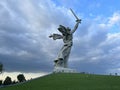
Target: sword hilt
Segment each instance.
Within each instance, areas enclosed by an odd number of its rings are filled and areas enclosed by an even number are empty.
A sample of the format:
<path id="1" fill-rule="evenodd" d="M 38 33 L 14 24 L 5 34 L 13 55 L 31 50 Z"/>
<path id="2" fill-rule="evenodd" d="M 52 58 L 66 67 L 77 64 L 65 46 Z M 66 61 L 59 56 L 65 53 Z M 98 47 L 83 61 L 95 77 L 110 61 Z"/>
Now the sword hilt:
<path id="1" fill-rule="evenodd" d="M 77 22 L 81 23 L 81 21 L 83 20 L 79 19 L 75 21 Z"/>

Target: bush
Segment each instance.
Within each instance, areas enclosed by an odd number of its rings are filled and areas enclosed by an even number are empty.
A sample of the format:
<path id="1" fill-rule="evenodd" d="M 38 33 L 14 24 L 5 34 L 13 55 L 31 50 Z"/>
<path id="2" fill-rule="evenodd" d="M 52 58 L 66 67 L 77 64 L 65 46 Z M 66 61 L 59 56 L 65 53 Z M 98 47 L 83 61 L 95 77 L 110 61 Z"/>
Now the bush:
<path id="1" fill-rule="evenodd" d="M 2 80 L 0 80 L 0 85 L 2 85 Z"/>
<path id="2" fill-rule="evenodd" d="M 0 73 L 2 73 L 3 69 L 3 65 L 4 64 L 0 63 Z"/>
<path id="3" fill-rule="evenodd" d="M 7 76 L 3 83 L 3 85 L 8 85 L 12 84 L 12 82 L 11 78 Z"/>
<path id="4" fill-rule="evenodd" d="M 18 81 L 21 82 L 27 81 L 26 80 L 23 74 L 19 74 L 17 77 Z"/>
<path id="5" fill-rule="evenodd" d="M 14 80 L 12 83 L 13 84 L 17 84 L 19 82 Z"/>

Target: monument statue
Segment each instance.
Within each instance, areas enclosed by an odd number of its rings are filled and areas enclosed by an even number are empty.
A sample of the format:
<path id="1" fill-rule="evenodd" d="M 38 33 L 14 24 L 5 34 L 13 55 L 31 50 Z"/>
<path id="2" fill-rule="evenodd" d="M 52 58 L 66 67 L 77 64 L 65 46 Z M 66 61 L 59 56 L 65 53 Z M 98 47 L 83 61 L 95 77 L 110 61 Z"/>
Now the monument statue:
<path id="1" fill-rule="evenodd" d="M 73 14 L 76 18 L 77 20 L 76 19 L 76 24 L 73 29 L 72 31 L 69 27 L 62 26 L 64 25 L 59 25 L 58 30 L 61 34 L 62 35 L 58 34 L 53 34 L 48 37 L 53 38 L 53 40 L 59 39 L 63 39 L 64 44 L 60 51 L 59 52 L 57 57 L 54 61 L 55 65 L 54 63 L 54 66 L 57 67 L 67 68 L 68 65 L 67 64 L 69 57 L 72 45 L 73 45 L 73 34 L 77 29 L 80 22 L 81 24 L 81 19 L 78 18 L 72 10 L 73 9 L 70 9 Z"/>

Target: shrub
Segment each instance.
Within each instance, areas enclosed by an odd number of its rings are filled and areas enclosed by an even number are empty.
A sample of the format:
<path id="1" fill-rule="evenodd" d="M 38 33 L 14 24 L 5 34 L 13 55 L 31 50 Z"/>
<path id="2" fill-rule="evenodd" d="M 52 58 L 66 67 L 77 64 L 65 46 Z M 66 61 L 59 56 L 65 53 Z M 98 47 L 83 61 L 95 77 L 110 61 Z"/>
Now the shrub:
<path id="1" fill-rule="evenodd" d="M 27 81 L 26 80 L 23 74 L 19 74 L 17 77 L 18 81 L 21 82 Z"/>
<path id="2" fill-rule="evenodd" d="M 0 80 L 0 85 L 2 85 L 2 80 Z"/>
<path id="3" fill-rule="evenodd" d="M 8 85 L 12 84 L 12 82 L 11 78 L 7 76 L 3 83 L 3 85 Z"/>
<path id="4" fill-rule="evenodd" d="M 2 73 L 3 69 L 3 65 L 4 64 L 0 63 L 0 73 Z"/>

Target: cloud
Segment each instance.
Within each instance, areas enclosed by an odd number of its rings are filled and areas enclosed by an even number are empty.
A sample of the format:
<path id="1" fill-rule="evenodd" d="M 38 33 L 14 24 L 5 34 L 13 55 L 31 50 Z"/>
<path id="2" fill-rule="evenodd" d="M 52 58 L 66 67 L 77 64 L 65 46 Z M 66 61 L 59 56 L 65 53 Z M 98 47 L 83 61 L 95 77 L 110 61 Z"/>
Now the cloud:
<path id="1" fill-rule="evenodd" d="M 119 11 L 115 11 L 117 12 L 114 12 L 112 16 L 105 18 L 107 17 L 101 18 L 102 17 L 97 17 L 96 20 L 102 20 L 102 23 L 100 23 L 100 26 L 104 28 L 106 27 L 110 29 L 114 27 L 115 31 L 116 29 L 115 28 L 116 26 L 118 30 L 119 29 L 120 21 L 120 12 Z"/>
<path id="2" fill-rule="evenodd" d="M 120 12 L 115 12 L 112 17 L 109 18 L 108 25 L 111 26 L 115 25 L 116 24 L 120 25 Z"/>
<path id="3" fill-rule="evenodd" d="M 0 61 L 3 62 L 5 70 L 11 72 L 15 71 L 30 72 L 46 71 L 50 71 L 52 69 L 53 65 L 53 61 L 55 56 L 57 56 L 53 53 L 57 52 L 57 47 L 59 47 L 59 40 L 56 47 L 51 47 L 55 42 L 48 38 L 49 34 L 53 32 L 53 31 L 57 32 L 57 28 L 60 23 L 63 24 L 69 23 L 67 24 L 69 25 L 72 23 L 67 20 L 69 20 L 71 16 L 70 12 L 66 9 L 62 7 L 57 7 L 53 2 L 49 0 L 45 1 L 40 0 L 40 1 L 25 0 L 24 2 L 20 0 L 17 1 L 13 0 L 11 1 L 1 1 L 0 4 L 1 9 L 0 14 L 0 20 L 1 18 L 0 25 Z M 63 20 L 66 19 L 66 21 Z"/>
<path id="4" fill-rule="evenodd" d="M 109 22 L 113 19 L 111 18 L 115 18 L 115 13 L 112 14 L 114 15 L 103 20 L 108 22 L 105 23 L 103 22 L 99 22 L 99 20 L 92 21 L 91 24 L 87 23 L 86 22 L 85 27 L 83 22 L 79 32 L 76 32 L 80 35 L 76 37 L 75 37 L 73 49 L 72 54 L 71 53 L 72 58 L 70 59 L 70 63 L 69 63 L 71 67 L 76 68 L 78 69 L 76 70 L 88 72 L 105 73 L 109 74 L 111 70 L 111 73 L 115 73 L 117 68 L 119 68 L 119 51 L 120 53 L 119 46 L 120 46 L 119 42 L 120 40 L 119 33 L 113 33 L 109 32 L 112 27 L 114 27 L 117 23 L 118 25 L 119 20 L 115 19 L 114 24 L 109 25 L 111 24 Z M 104 26 L 100 26 L 102 25 L 98 23 L 104 23 L 104 24 Z M 89 22 L 88 20 L 87 22 Z"/>

